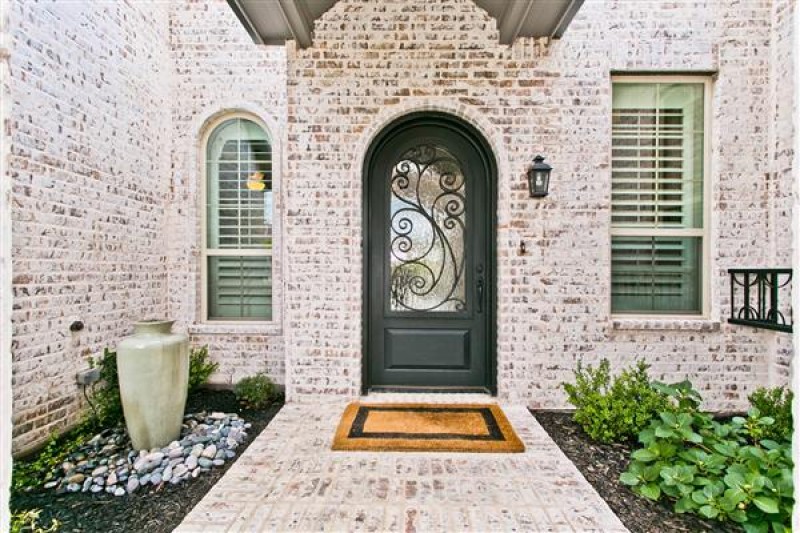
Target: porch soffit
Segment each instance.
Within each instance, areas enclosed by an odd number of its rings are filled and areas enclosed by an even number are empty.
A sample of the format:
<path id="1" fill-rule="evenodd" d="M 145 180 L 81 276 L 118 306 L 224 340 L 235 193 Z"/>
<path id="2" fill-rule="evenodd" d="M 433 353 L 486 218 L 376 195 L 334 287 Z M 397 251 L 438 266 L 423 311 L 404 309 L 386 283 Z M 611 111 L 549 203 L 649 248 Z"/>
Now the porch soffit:
<path id="1" fill-rule="evenodd" d="M 300 48 L 306 48 L 312 44 L 314 22 L 335 4 L 337 0 L 226 0 L 256 44 L 282 44 L 289 40 L 295 40 Z M 497 20 L 501 44 L 511 44 L 519 37 L 539 37 L 560 38 L 585 0 L 474 0 L 476 4 Z"/>

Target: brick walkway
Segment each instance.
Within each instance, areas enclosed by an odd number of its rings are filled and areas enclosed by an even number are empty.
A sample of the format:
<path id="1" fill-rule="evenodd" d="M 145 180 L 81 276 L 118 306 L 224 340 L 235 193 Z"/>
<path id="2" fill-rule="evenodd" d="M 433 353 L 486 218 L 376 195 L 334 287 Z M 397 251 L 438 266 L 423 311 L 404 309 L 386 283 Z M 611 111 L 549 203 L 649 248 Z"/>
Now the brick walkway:
<path id="1" fill-rule="evenodd" d="M 345 404 L 319 406 L 288 404 L 283 409 L 176 530 L 181 533 L 215 531 L 398 531 L 413 532 L 436 531 L 626 531 L 623 525 L 524 407 L 503 405 L 504 412 L 527 447 L 524 454 L 393 453 L 333 452 L 329 446 Z M 381 401 L 453 401 L 453 396 L 383 395 Z M 486 396 L 459 395 L 459 401 L 490 401 Z M 368 401 L 377 401 L 373 394 Z"/>

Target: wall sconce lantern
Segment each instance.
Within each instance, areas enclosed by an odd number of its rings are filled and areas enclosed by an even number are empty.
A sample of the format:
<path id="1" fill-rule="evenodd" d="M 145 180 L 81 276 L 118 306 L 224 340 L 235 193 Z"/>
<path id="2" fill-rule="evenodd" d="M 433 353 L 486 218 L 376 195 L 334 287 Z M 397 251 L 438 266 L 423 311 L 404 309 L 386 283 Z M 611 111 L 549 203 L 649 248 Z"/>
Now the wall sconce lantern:
<path id="1" fill-rule="evenodd" d="M 544 162 L 545 157 L 538 155 L 534 158 L 534 162 L 527 172 L 529 185 L 530 197 L 544 197 L 548 195 L 549 185 L 549 180 L 552 167 Z"/>

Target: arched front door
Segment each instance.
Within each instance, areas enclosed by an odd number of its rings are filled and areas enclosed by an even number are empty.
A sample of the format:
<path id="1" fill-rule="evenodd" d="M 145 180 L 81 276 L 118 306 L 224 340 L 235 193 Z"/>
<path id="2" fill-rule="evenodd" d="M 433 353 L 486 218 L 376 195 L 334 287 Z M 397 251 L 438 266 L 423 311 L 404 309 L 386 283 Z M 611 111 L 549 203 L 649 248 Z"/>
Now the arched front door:
<path id="1" fill-rule="evenodd" d="M 366 215 L 365 300 L 364 386 L 365 390 L 400 389 L 495 390 L 494 303 L 494 272 L 495 166 L 484 139 L 471 126 L 445 114 L 413 114 L 387 127 L 374 143 L 365 162 Z"/>

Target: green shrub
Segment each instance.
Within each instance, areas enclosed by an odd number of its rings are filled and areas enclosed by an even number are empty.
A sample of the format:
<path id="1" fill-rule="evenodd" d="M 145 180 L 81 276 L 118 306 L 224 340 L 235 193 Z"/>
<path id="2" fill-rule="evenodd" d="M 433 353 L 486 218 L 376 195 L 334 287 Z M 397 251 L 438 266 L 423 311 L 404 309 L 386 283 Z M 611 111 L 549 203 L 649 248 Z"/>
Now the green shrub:
<path id="1" fill-rule="evenodd" d="M 208 345 L 198 348 L 192 348 L 190 352 L 189 382 L 188 387 L 189 393 L 198 389 L 198 388 L 207 383 L 211 375 L 219 369 L 219 364 L 209 360 Z"/>
<path id="2" fill-rule="evenodd" d="M 11 533 L 51 533 L 56 532 L 60 528 L 61 524 L 58 520 L 52 519 L 50 526 L 45 529 L 37 524 L 41 512 L 38 508 L 30 510 L 13 513 L 11 517 L 10 530 Z"/>
<path id="3" fill-rule="evenodd" d="M 715 421 L 710 414 L 699 410 L 700 396 L 687 381 L 674 385 L 660 385 L 661 390 L 668 393 L 673 402 L 671 408 L 662 412 L 639 435 L 640 448 L 633 452 L 628 470 L 619 477 L 622 483 L 631 486 L 634 492 L 651 500 L 669 499 L 678 513 L 692 512 L 709 519 L 738 522 L 747 532 L 783 532 L 789 527 L 794 499 L 793 494 L 791 447 L 788 441 L 779 442 L 763 438 L 775 421 L 770 417 L 762 416 L 758 409 L 752 408 L 746 417 L 735 417 L 728 422 Z"/>
<path id="4" fill-rule="evenodd" d="M 92 410 L 88 418 L 82 424 L 88 430 L 98 430 L 116 426 L 125 422 L 120 393 L 117 365 L 117 353 L 105 347 L 103 355 L 97 362 L 90 360 L 90 365 L 100 369 L 100 378 L 97 385 L 93 388 L 89 398 L 89 403 Z"/>
<path id="5" fill-rule="evenodd" d="M 98 368 L 100 372 L 100 378 L 87 397 L 90 408 L 83 420 L 74 428 L 60 436 L 53 434 L 32 461 L 14 461 L 12 476 L 12 489 L 17 490 L 38 486 L 49 480 L 48 475 L 55 467 L 63 462 L 68 454 L 72 452 L 95 433 L 104 429 L 122 424 L 124 419 L 118 379 L 116 353 L 106 348 L 98 361 L 90 360 L 90 366 Z"/>
<path id="6" fill-rule="evenodd" d="M 792 407 L 793 395 L 792 391 L 783 387 L 769 388 L 760 387 L 748 397 L 752 406 L 758 409 L 761 414 L 774 420 L 774 424 L 765 428 L 765 438 L 776 440 L 780 440 L 791 441 L 793 429 Z"/>
<path id="7" fill-rule="evenodd" d="M 46 443 L 36 455 L 35 459 L 28 461 L 14 460 L 12 472 L 12 490 L 21 490 L 27 487 L 36 487 L 50 480 L 52 471 L 59 465 L 64 462 L 67 456 L 92 435 L 85 425 L 81 425 L 61 436 L 51 435 Z"/>
<path id="8" fill-rule="evenodd" d="M 653 388 L 647 373 L 648 365 L 640 360 L 633 368 L 622 371 L 612 382 L 607 359 L 603 359 L 596 368 L 589 366 L 585 367 L 579 362 L 575 371 L 575 384 L 563 383 L 569 401 L 576 409 L 573 418 L 593 440 L 607 443 L 631 440 L 645 427 L 656 414 L 667 406 L 667 397 Z"/>
<path id="9" fill-rule="evenodd" d="M 267 406 L 271 401 L 275 395 L 275 387 L 271 380 L 263 373 L 259 373 L 254 376 L 244 378 L 238 382 L 235 387 L 234 392 L 238 400 L 245 408 L 254 409 L 259 409 Z"/>

